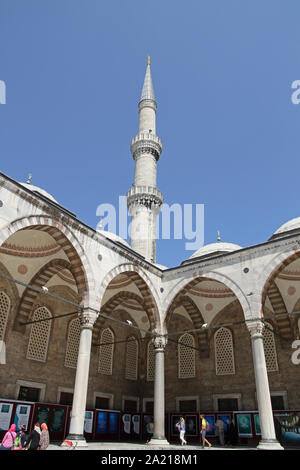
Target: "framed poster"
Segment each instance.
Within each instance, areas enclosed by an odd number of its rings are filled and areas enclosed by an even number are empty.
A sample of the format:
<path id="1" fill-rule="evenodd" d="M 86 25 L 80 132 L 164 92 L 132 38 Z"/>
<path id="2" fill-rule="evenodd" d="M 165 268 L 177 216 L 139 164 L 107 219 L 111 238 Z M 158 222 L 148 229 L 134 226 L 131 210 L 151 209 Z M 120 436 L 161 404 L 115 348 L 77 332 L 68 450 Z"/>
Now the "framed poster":
<path id="1" fill-rule="evenodd" d="M 109 434 L 118 434 L 119 426 L 119 414 L 117 413 L 109 413 L 109 428 L 108 430 Z"/>
<path id="2" fill-rule="evenodd" d="M 93 411 L 86 411 L 85 413 L 84 428 L 84 432 L 87 433 L 91 434 L 93 431 Z"/>
<path id="3" fill-rule="evenodd" d="M 231 415 L 227 414 L 219 414 L 218 413 L 217 418 L 220 418 L 224 423 L 224 433 L 226 434 L 227 431 L 231 421 Z"/>
<path id="4" fill-rule="evenodd" d="M 0 431 L 6 431 L 9 429 L 10 425 L 11 416 L 12 414 L 13 404 L 7 403 L 0 403 Z"/>
<path id="5" fill-rule="evenodd" d="M 133 427 L 133 431 L 134 433 L 139 435 L 140 433 L 140 415 L 133 415 L 132 418 Z"/>
<path id="6" fill-rule="evenodd" d="M 198 415 L 186 415 L 185 418 L 185 423 L 186 435 L 189 436 L 197 436 L 198 432 Z"/>
<path id="7" fill-rule="evenodd" d="M 205 420 L 208 421 L 209 425 L 209 431 L 207 431 L 206 435 L 209 436 L 215 436 L 215 416 L 213 415 L 204 415 Z M 201 421 L 201 418 L 200 419 Z"/>
<path id="8" fill-rule="evenodd" d="M 255 414 L 254 417 L 255 433 L 257 435 L 261 435 L 260 419 L 259 414 Z"/>
<path id="9" fill-rule="evenodd" d="M 62 408 L 53 408 L 52 411 L 52 416 L 50 428 L 50 432 L 63 432 L 64 416 L 65 410 Z"/>
<path id="10" fill-rule="evenodd" d="M 107 432 L 107 420 L 108 416 L 107 412 L 98 412 L 97 419 L 97 427 L 96 432 L 100 434 L 106 434 Z"/>
<path id="11" fill-rule="evenodd" d="M 124 414 L 122 417 L 122 432 L 126 434 L 130 434 L 131 432 L 131 414 Z"/>
<path id="12" fill-rule="evenodd" d="M 29 418 L 30 417 L 31 405 L 21 404 L 17 404 L 14 419 L 14 423 L 16 426 L 16 431 L 19 431 L 24 424 L 26 428 L 26 430 L 28 430 Z"/>
<path id="13" fill-rule="evenodd" d="M 48 425 L 50 410 L 50 408 L 49 407 L 41 406 L 37 408 L 37 415 L 35 419 L 35 422 L 39 422 L 40 424 L 45 423 Z"/>
<path id="14" fill-rule="evenodd" d="M 251 414 L 237 414 L 237 421 L 238 433 L 240 437 L 251 437 L 253 436 L 251 420 Z"/>

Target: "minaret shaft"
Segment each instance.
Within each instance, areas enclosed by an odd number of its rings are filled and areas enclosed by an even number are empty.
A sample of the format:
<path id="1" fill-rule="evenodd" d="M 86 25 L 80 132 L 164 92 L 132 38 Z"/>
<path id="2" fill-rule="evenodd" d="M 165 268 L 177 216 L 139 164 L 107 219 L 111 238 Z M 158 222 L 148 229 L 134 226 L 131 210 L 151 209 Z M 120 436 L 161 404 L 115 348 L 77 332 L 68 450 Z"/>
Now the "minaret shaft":
<path id="1" fill-rule="evenodd" d="M 127 194 L 127 202 L 129 213 L 132 217 L 130 227 L 130 243 L 132 248 L 143 256 L 148 260 L 154 262 L 156 261 L 156 221 L 162 201 L 162 194 L 156 187 L 156 166 L 162 150 L 161 140 L 156 135 L 156 110 L 157 106 L 155 100 L 150 68 L 149 58 L 140 102 L 139 103 L 139 119 L 138 132 L 137 136 L 132 139 L 131 146 L 131 150 L 135 163 L 134 184 Z"/>

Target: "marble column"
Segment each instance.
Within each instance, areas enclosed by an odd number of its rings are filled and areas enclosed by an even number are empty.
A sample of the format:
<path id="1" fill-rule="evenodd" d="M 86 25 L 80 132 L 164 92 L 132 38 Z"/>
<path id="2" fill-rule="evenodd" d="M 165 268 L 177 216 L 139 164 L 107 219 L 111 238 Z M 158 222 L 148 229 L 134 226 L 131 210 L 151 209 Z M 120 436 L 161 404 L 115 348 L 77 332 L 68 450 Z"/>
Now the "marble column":
<path id="1" fill-rule="evenodd" d="M 166 440 L 165 433 L 165 367 L 164 363 L 165 357 L 165 349 L 167 342 L 166 336 L 157 336 L 153 341 L 154 345 L 155 361 L 155 368 L 154 391 L 154 431 L 153 436 L 149 444 L 151 445 L 168 446 L 169 442 Z"/>
<path id="2" fill-rule="evenodd" d="M 77 447 L 88 447 L 84 436 L 84 423 L 85 415 L 88 384 L 90 360 L 91 351 L 92 335 L 93 326 L 96 319 L 96 313 L 90 310 L 85 310 L 80 316 L 81 329 L 78 355 L 76 372 L 72 410 L 69 434 L 67 439 L 77 443 Z"/>
<path id="3" fill-rule="evenodd" d="M 283 449 L 276 438 L 274 422 L 271 401 L 269 385 L 267 370 L 264 351 L 263 338 L 263 330 L 264 326 L 261 321 L 254 321 L 247 324 L 247 325 L 250 332 L 255 376 L 257 398 L 260 421 L 261 433 L 261 440 L 258 445 L 257 448 L 261 450 L 281 450 Z"/>

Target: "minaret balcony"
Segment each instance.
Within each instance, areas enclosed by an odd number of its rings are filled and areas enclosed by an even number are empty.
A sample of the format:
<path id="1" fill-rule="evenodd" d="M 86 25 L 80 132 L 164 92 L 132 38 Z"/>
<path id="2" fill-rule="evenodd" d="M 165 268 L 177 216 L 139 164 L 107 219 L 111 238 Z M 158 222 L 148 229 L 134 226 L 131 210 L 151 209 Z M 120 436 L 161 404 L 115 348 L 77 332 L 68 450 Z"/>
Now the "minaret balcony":
<path id="1" fill-rule="evenodd" d="M 143 185 L 141 186 L 137 186 L 133 185 L 127 193 L 127 205 L 128 207 L 136 205 L 143 205 L 149 208 L 160 207 L 163 201 L 163 196 L 161 192 L 157 188 L 150 186 Z"/>
<path id="2" fill-rule="evenodd" d="M 132 139 L 131 144 L 131 152 L 134 159 L 140 154 L 147 153 L 151 154 L 155 156 L 156 160 L 158 160 L 162 151 L 162 142 L 160 138 L 150 132 L 148 133 L 141 133 Z"/>

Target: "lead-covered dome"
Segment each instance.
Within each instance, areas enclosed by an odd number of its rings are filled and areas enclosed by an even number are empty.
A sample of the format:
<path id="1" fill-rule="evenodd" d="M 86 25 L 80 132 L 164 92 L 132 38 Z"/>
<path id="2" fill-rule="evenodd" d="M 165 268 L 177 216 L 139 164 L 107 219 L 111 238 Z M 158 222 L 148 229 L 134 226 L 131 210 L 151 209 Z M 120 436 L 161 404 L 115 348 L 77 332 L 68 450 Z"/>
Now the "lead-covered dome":
<path id="1" fill-rule="evenodd" d="M 210 256 L 236 251 L 240 249 L 242 249 L 242 247 L 236 244 L 218 241 L 218 242 L 205 245 L 199 249 L 194 253 L 190 257 L 189 259 L 209 257 Z"/>
<path id="2" fill-rule="evenodd" d="M 293 232 L 300 231 L 300 217 L 298 217 L 288 221 L 279 227 L 274 233 L 270 239 L 277 238 Z"/>
<path id="3" fill-rule="evenodd" d="M 114 233 L 112 232 L 107 231 L 102 229 L 97 229 L 97 233 L 99 233 L 107 238 L 108 238 L 113 241 L 120 243 L 130 248 L 129 244 L 122 238 Z"/>
<path id="4" fill-rule="evenodd" d="M 37 193 L 45 197 L 46 197 L 53 202 L 54 202 L 57 204 L 59 204 L 54 198 L 53 196 L 41 188 L 38 187 L 33 185 L 30 183 L 25 183 L 21 182 L 20 184 L 31 191 L 35 193 Z"/>

